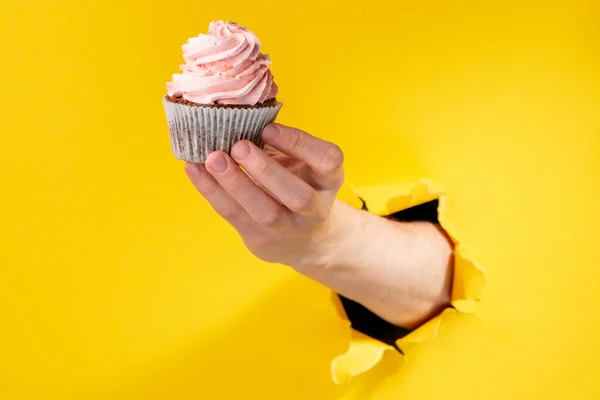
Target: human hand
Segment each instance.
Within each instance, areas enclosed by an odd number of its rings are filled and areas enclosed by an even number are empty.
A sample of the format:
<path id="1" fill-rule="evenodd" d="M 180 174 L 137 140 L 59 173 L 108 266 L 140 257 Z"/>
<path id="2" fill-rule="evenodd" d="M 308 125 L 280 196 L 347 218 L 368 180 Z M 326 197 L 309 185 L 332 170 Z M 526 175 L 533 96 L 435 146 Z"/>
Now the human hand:
<path id="1" fill-rule="evenodd" d="M 297 129 L 277 124 L 271 124 L 264 129 L 262 136 L 266 146 L 264 151 L 248 141 L 237 142 L 232 148 L 231 156 L 221 151 L 210 154 L 205 165 L 188 163 L 185 167 L 186 173 L 195 187 L 207 200 L 218 214 L 234 227 L 250 251 L 264 261 L 295 266 L 314 264 L 320 254 L 335 239 L 331 237 L 331 212 L 338 191 L 344 181 L 343 154 L 338 146 L 310 135 Z"/>
<path id="2" fill-rule="evenodd" d="M 415 327 L 427 320 L 449 304 L 452 278 L 452 246 L 447 237 L 433 224 L 421 222 L 399 223 L 352 207 L 336 199 L 336 195 L 344 180 L 343 155 L 339 147 L 293 128 L 272 124 L 265 128 L 262 135 L 267 147 L 264 151 L 248 141 L 241 141 L 234 145 L 230 156 L 223 152 L 214 152 L 207 157 L 206 165 L 186 163 L 186 173 L 196 188 L 225 220 L 235 228 L 250 251 L 262 260 L 288 265 L 304 275 L 361 304 L 389 322 L 403 327 Z"/>

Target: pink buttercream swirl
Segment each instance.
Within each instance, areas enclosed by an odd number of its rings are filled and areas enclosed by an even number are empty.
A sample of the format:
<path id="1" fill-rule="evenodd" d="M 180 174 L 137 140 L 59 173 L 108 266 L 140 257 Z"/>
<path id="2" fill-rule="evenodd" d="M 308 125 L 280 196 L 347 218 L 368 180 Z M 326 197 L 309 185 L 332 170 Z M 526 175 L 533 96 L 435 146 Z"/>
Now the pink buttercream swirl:
<path id="1" fill-rule="evenodd" d="M 261 45 L 256 35 L 246 28 L 231 22 L 215 21 L 210 23 L 208 34 L 201 34 L 197 37 L 189 39 L 187 44 L 183 45 L 183 53 L 186 64 L 181 66 L 182 74 L 173 74 L 173 81 L 167 84 L 168 95 L 175 97 L 182 97 L 186 100 L 201 104 L 226 104 L 254 105 L 275 98 L 278 88 L 274 81 L 273 76 L 269 68 L 271 64 L 269 56 L 260 53 Z"/>

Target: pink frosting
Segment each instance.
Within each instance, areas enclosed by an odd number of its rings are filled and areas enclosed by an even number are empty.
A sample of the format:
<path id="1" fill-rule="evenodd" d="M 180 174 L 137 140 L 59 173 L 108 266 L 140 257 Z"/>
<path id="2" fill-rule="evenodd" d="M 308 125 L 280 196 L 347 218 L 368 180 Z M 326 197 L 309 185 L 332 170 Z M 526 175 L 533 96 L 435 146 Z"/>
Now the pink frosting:
<path id="1" fill-rule="evenodd" d="M 278 88 L 274 81 L 270 68 L 271 62 L 268 56 L 260 53 L 261 45 L 256 35 L 246 28 L 231 22 L 216 21 L 210 23 L 207 35 L 201 34 L 197 37 L 189 39 L 187 44 L 183 45 L 183 53 L 186 64 L 181 66 L 182 74 L 174 74 L 172 82 L 167 83 L 168 95 L 182 98 L 200 104 L 233 104 L 254 105 L 275 98 Z"/>

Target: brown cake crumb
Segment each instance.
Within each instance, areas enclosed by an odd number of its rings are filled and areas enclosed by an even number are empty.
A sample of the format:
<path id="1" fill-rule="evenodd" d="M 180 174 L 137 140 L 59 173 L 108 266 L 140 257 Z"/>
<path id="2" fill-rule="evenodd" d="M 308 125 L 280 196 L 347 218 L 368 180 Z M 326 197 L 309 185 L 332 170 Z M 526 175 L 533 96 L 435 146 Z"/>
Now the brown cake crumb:
<path id="1" fill-rule="evenodd" d="M 231 104 L 233 105 L 213 104 L 201 104 L 197 103 L 187 100 L 182 97 L 177 97 L 166 95 L 165 98 L 169 102 L 182 104 L 190 106 L 197 106 L 215 108 L 237 108 L 241 109 L 256 108 L 276 106 L 277 102 L 276 98 L 271 99 L 264 102 L 253 105 Z"/>

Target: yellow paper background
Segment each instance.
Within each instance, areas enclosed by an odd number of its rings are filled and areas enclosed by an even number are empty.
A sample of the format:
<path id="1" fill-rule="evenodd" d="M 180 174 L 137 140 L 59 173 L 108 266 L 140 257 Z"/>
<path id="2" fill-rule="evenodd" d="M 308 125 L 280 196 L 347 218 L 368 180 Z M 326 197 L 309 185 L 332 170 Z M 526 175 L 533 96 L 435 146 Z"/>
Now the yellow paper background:
<path id="1" fill-rule="evenodd" d="M 2 2 L 0 6 L 1 67 L 0 228 L 0 398 L 13 399 L 259 399 L 536 398 L 600 398 L 598 362 L 600 358 L 600 282 L 596 204 L 600 191 L 600 7 L 597 1 L 330 1 L 230 1 L 225 2 L 59 1 Z M 341 144 L 346 153 L 348 178 L 356 185 L 405 185 L 426 178 L 441 184 L 446 194 L 445 226 L 463 243 L 470 258 L 488 270 L 489 284 L 476 316 L 451 312 L 444 320 L 433 343 L 410 348 L 404 360 L 390 351 L 374 369 L 341 386 L 331 383 L 330 361 L 346 350 L 350 334 L 330 303 L 329 291 L 285 268 L 254 261 L 228 227 L 216 217 L 194 191 L 171 154 L 161 100 L 165 83 L 181 62 L 180 45 L 218 18 L 233 20 L 253 28 L 272 57 L 284 107 L 280 120 Z"/>

